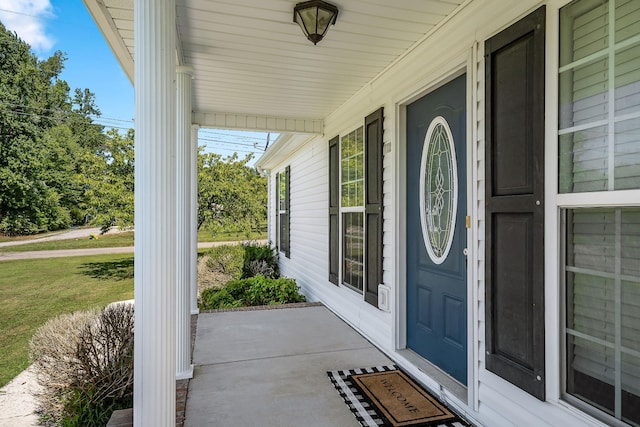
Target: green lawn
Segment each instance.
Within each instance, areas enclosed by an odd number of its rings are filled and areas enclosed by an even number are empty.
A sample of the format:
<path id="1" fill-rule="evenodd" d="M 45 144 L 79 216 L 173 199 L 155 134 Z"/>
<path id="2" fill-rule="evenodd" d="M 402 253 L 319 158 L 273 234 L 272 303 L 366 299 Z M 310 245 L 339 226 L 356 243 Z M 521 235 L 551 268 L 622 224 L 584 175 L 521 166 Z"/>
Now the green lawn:
<path id="1" fill-rule="evenodd" d="M 198 234 L 198 242 L 236 241 L 243 240 L 261 240 L 267 238 L 267 232 L 251 232 L 247 237 L 247 233 L 237 233 L 233 232 L 217 233 L 213 233 L 207 230 L 201 230 Z"/>
<path id="2" fill-rule="evenodd" d="M 74 249 L 97 248 L 120 247 L 129 247 L 134 245 L 134 232 L 122 232 L 122 233 L 102 235 L 96 239 L 82 238 L 42 242 L 37 242 L 13 246 L 8 246 L 0 247 L 0 252 L 19 252 L 49 250 Z M 218 233 L 214 234 L 209 231 L 201 231 L 198 235 L 198 242 L 228 241 L 247 240 L 246 234 L 240 233 Z M 255 240 L 266 239 L 266 233 L 251 233 L 249 239 Z"/>
<path id="3" fill-rule="evenodd" d="M 120 247 L 129 247 L 134 245 L 134 232 L 123 232 L 121 233 L 109 234 L 100 236 L 96 239 L 80 238 L 31 243 L 12 246 L 8 246 L 0 247 L 0 252 L 19 252 L 49 250 L 76 249 L 97 248 Z"/>
<path id="4" fill-rule="evenodd" d="M 0 343 L 0 386 L 4 385 L 29 365 L 28 354 L 28 343 L 35 330 L 49 319 L 63 313 L 68 313 L 93 307 L 101 307 L 111 302 L 133 298 L 133 255 L 101 255 L 99 256 L 8 261 L 0 262 Z"/>
<path id="5" fill-rule="evenodd" d="M 1 234 L 0 235 L 0 243 L 5 242 L 13 241 L 26 240 L 31 240 L 39 238 L 57 234 L 61 232 L 57 231 L 55 232 L 50 232 L 32 235 L 22 236 L 18 236 L 12 237 Z"/>

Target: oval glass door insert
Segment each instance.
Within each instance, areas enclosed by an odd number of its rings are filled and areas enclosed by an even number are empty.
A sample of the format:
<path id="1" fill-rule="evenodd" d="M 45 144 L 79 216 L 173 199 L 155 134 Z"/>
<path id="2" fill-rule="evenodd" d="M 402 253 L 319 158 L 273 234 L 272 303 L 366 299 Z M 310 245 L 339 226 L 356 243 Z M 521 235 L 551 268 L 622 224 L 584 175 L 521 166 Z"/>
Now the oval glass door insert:
<path id="1" fill-rule="evenodd" d="M 422 154 L 420 173 L 420 211 L 423 239 L 430 259 L 436 264 L 440 264 L 445 261 L 451 247 L 455 229 L 457 206 L 457 167 L 454 142 L 450 128 L 444 117 L 438 116 L 432 120 L 426 134 Z"/>

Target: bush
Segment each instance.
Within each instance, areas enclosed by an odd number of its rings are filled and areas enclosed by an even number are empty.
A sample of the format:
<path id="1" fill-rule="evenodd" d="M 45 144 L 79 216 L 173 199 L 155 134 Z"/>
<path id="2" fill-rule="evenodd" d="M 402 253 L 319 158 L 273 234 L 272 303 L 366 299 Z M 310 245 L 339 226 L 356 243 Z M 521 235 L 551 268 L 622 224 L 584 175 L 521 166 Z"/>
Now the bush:
<path id="1" fill-rule="evenodd" d="M 41 420 L 47 424 L 67 427 L 78 426 L 104 426 L 114 410 L 131 406 L 133 393 L 133 348 L 134 326 L 133 306 L 129 304 L 116 304 L 99 311 L 81 312 L 54 318 L 37 330 L 30 343 L 30 357 L 34 364 L 38 379 L 44 390 L 38 397 Z"/>
<path id="2" fill-rule="evenodd" d="M 247 278 L 262 275 L 266 277 L 275 278 L 279 278 L 278 255 L 277 250 L 268 244 L 259 245 L 253 244 L 244 245 L 244 260 L 242 272 L 242 278 Z"/>
<path id="3" fill-rule="evenodd" d="M 207 261 L 207 266 L 210 270 L 222 273 L 230 277 L 230 280 L 241 278 L 243 271 L 245 251 L 245 247 L 238 245 L 223 245 L 212 247 L 206 254 L 209 258 Z"/>
<path id="4" fill-rule="evenodd" d="M 29 217 L 21 213 L 7 213 L 0 221 L 0 233 L 8 236 L 31 235 L 42 231 L 37 225 L 33 223 Z"/>
<path id="5" fill-rule="evenodd" d="M 206 306 L 210 306 L 212 302 L 204 302 L 203 291 L 210 288 L 220 289 L 233 280 L 244 279 L 260 275 L 271 278 L 279 278 L 278 253 L 268 245 L 245 244 L 243 245 L 223 245 L 211 248 L 198 264 L 198 290 L 200 303 Z M 223 293 L 216 297 L 216 306 L 233 307 L 243 306 L 245 304 L 237 301 L 238 299 Z M 209 291 L 206 298 L 211 298 L 216 291 Z"/>
<path id="6" fill-rule="evenodd" d="M 294 279 L 286 278 L 280 278 L 276 279 L 267 277 L 258 274 L 257 276 L 245 279 L 230 281 L 224 288 L 220 289 L 211 288 L 207 289 L 202 292 L 201 301 L 202 309 L 234 308 L 237 307 L 280 304 L 292 303 L 305 301 L 305 297 L 299 293 L 299 289 Z"/>

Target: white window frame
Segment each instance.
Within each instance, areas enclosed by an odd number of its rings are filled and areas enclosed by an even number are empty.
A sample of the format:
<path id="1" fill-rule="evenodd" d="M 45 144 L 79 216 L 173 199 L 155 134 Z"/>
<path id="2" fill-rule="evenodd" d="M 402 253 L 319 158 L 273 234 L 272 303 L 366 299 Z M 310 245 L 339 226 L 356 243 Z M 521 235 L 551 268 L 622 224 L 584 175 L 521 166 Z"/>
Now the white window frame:
<path id="1" fill-rule="evenodd" d="M 277 202 L 275 212 L 276 210 L 276 246 L 279 253 L 285 253 L 282 248 L 281 241 L 281 213 L 287 213 L 286 206 L 283 210 L 281 204 L 281 187 L 282 177 L 286 175 L 286 167 L 276 173 L 276 177 L 275 182 L 276 182 Z M 285 205 L 286 203 L 286 193 L 285 195 Z M 286 192 L 286 186 L 285 189 Z"/>
<path id="2" fill-rule="evenodd" d="M 545 105 L 547 134 L 545 161 L 546 172 L 545 185 L 547 205 L 545 215 L 548 219 L 545 225 L 545 239 L 551 247 L 545 259 L 547 283 L 545 301 L 558 301 L 557 315 L 546 315 L 547 331 L 558 324 L 557 334 L 547 332 L 546 340 L 547 378 L 554 378 L 550 373 L 559 373 L 559 383 L 547 382 L 547 392 L 548 400 L 557 398 L 562 402 L 614 425 L 626 425 L 598 408 L 571 395 L 566 391 L 567 357 L 567 343 L 566 306 L 567 304 L 564 249 L 566 248 L 566 226 L 563 219 L 563 210 L 582 208 L 624 208 L 640 206 L 640 189 L 614 190 L 614 177 L 615 165 L 613 157 L 615 153 L 615 123 L 640 117 L 640 112 L 615 117 L 615 87 L 614 82 L 615 52 L 640 42 L 640 36 L 636 36 L 619 43 L 610 43 L 607 49 L 600 51 L 561 67 L 558 58 L 560 50 L 560 9 L 574 0 L 558 0 L 553 2 L 555 7 L 547 12 L 547 92 L 554 95 L 548 97 Z M 560 136 L 578 130 L 591 128 L 604 125 L 608 125 L 608 190 L 602 191 L 571 193 L 560 193 L 559 146 Z M 607 119 L 591 123 L 560 129 L 559 98 L 560 72 L 588 63 L 599 57 L 609 57 L 609 68 L 608 101 L 610 105 Z M 609 12 L 609 32 L 614 31 L 615 14 Z M 609 1 L 610 12 L 615 6 L 615 1 Z M 552 363 L 557 360 L 558 366 Z M 557 345 L 560 341 L 559 351 Z"/>
<path id="3" fill-rule="evenodd" d="M 338 217 L 339 237 L 339 285 L 359 294 L 364 301 L 365 292 L 366 258 L 364 251 L 366 247 L 366 233 L 364 233 L 364 225 L 365 213 L 364 196 L 366 193 L 365 164 L 364 153 L 365 155 L 364 125 L 360 125 L 352 128 L 351 130 L 340 134 L 338 146 L 339 150 L 339 213 Z M 344 207 L 342 202 L 343 190 L 343 158 L 342 154 L 343 146 L 343 140 L 351 134 L 355 134 L 359 129 L 362 132 L 363 146 L 362 154 L 363 158 L 362 169 L 362 181 L 363 201 L 361 206 L 352 206 Z M 360 213 L 362 218 L 363 228 L 363 255 L 362 270 L 363 277 L 362 290 L 356 287 L 344 282 L 344 245 L 345 239 L 343 217 L 344 213 Z"/>

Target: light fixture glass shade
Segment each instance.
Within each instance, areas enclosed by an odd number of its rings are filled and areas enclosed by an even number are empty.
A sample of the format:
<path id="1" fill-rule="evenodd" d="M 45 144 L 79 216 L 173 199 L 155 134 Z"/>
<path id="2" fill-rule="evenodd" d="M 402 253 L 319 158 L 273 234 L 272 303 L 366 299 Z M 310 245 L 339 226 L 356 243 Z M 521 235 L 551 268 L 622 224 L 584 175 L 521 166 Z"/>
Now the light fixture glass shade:
<path id="1" fill-rule="evenodd" d="M 299 3 L 295 6 L 293 21 L 299 25 L 308 39 L 315 44 L 322 40 L 326 33 L 330 25 L 335 24 L 338 12 L 337 7 L 322 0 L 312 0 Z"/>

